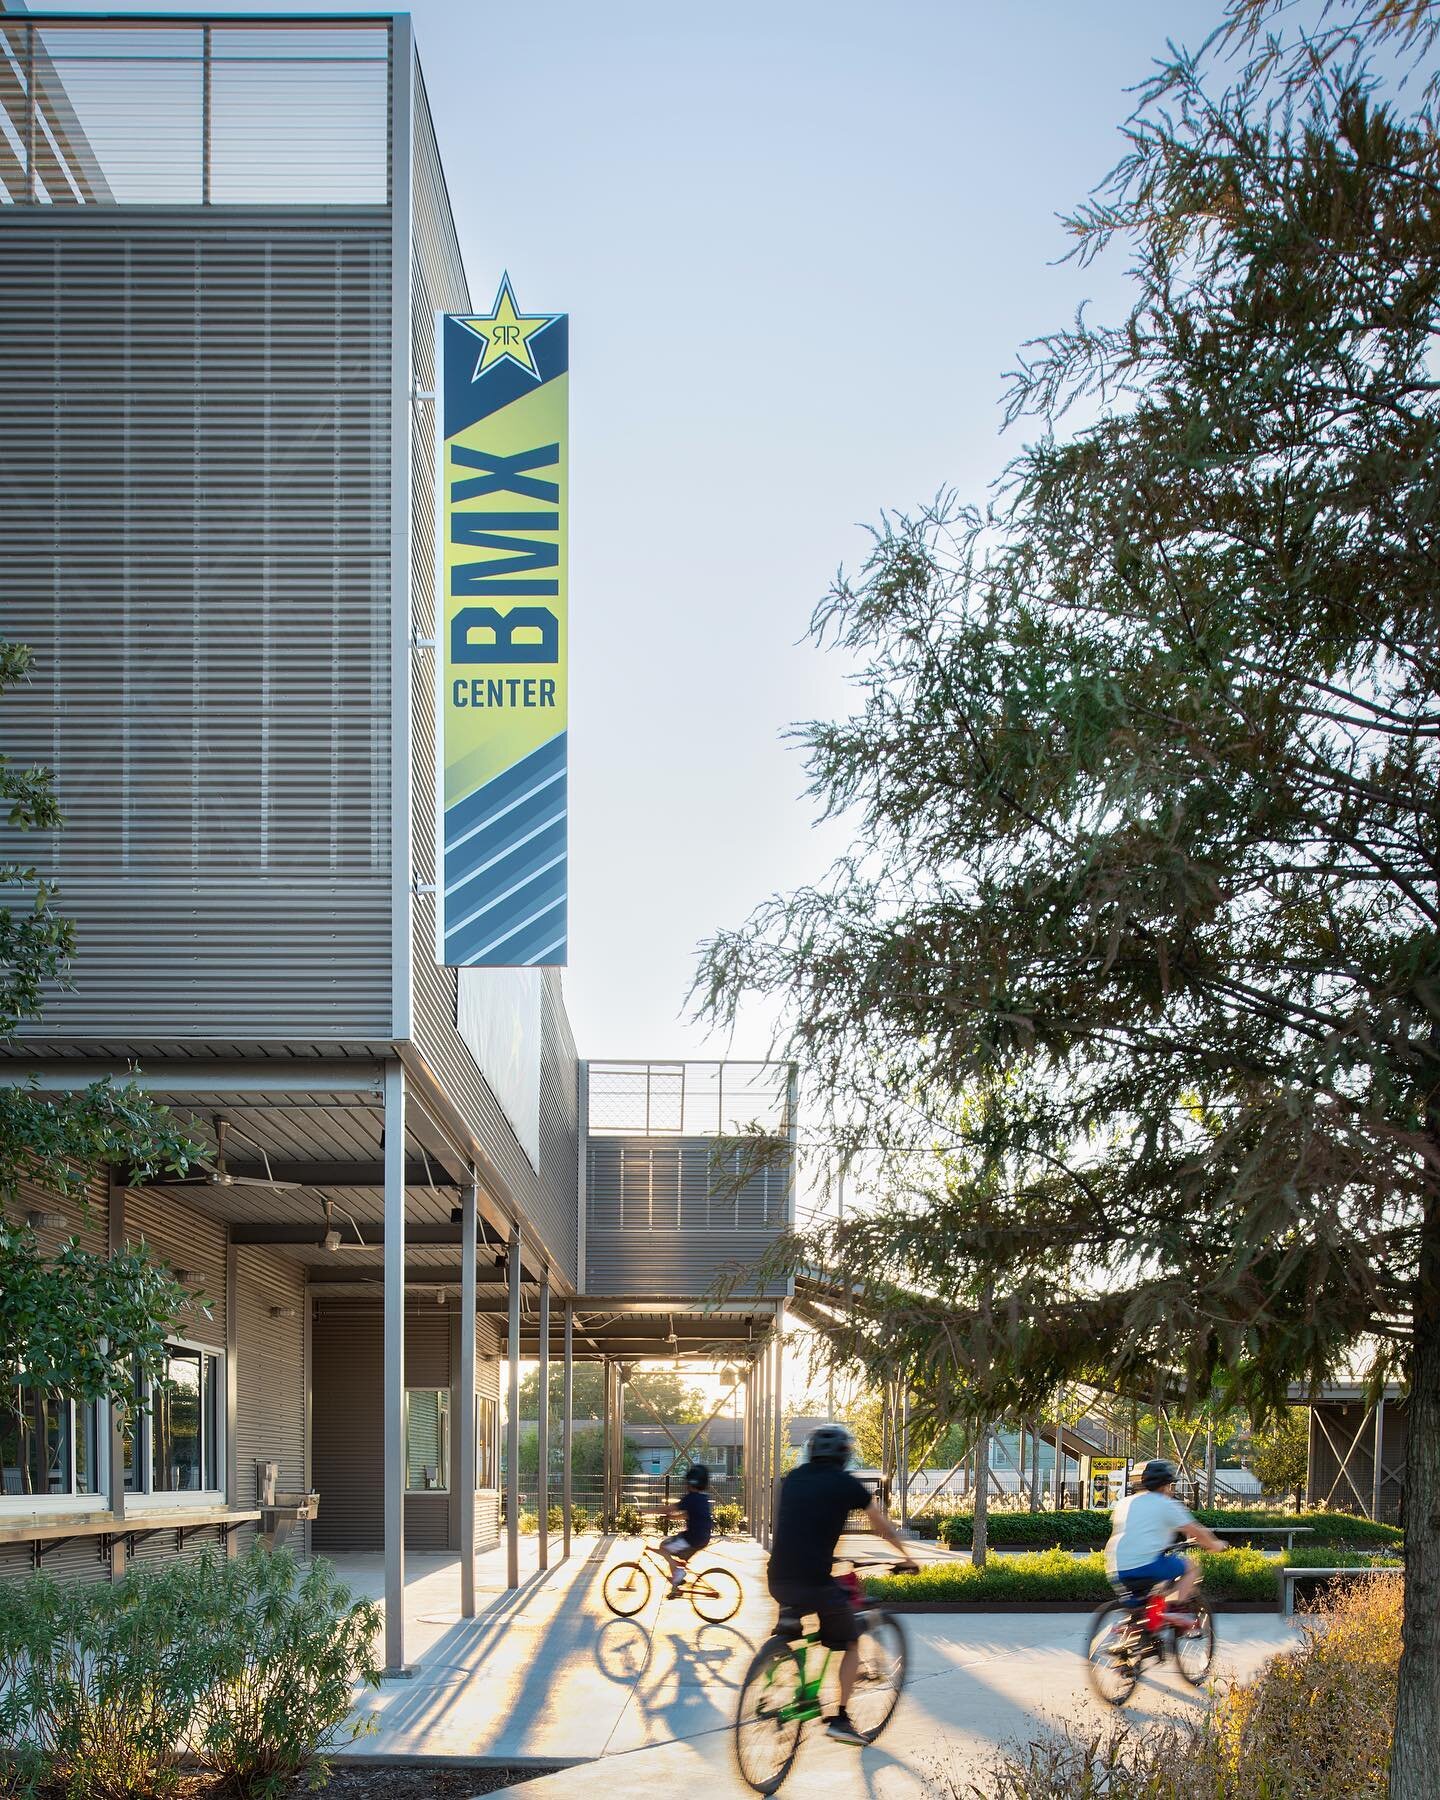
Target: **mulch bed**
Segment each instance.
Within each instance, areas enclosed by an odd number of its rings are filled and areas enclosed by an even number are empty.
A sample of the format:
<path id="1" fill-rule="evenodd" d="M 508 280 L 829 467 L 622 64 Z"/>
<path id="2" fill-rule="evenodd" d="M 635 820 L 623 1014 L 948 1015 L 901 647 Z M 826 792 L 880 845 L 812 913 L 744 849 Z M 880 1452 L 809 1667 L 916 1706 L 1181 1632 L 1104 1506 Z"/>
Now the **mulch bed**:
<path id="1" fill-rule="evenodd" d="M 355 1766 L 332 1762 L 329 1782 L 317 1792 L 303 1778 L 288 1791 L 294 1800 L 394 1800 L 470 1800 L 554 1771 L 549 1767 L 536 1765 L 485 1767 L 457 1765 L 454 1761 L 445 1763 L 378 1764 Z M 174 1800 L 233 1800 L 233 1792 L 211 1775 L 185 1775 L 173 1792 Z M 42 1800 L 64 1800 L 64 1789 L 42 1790 Z"/>

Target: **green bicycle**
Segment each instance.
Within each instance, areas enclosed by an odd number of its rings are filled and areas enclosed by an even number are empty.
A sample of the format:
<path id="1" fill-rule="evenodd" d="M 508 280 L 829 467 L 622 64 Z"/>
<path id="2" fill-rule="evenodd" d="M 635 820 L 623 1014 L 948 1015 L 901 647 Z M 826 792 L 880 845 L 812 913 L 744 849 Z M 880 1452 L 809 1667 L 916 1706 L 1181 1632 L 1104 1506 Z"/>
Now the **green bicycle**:
<path id="1" fill-rule="evenodd" d="M 798 1619 L 782 1613 L 775 1632 L 758 1650 L 742 1684 L 735 1726 L 735 1756 L 742 1779 L 758 1794 L 776 1793 L 793 1764 L 805 1725 L 822 1716 L 822 1692 L 833 1658 L 838 1654 L 820 1645 L 818 1632 L 801 1634 Z M 907 1662 L 906 1639 L 898 1618 L 872 1603 L 857 1608 L 859 1669 L 849 1708 L 850 1719 L 869 1743 L 876 1740 L 894 1713 L 904 1686 Z M 875 1565 L 895 1569 L 904 1565 L 887 1563 Z"/>

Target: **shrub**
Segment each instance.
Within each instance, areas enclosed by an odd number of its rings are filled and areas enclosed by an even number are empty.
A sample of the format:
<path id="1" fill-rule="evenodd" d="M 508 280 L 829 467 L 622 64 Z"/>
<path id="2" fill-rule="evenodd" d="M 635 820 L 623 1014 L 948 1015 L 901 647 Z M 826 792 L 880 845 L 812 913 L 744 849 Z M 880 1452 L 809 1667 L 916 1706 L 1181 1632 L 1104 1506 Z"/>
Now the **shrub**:
<path id="1" fill-rule="evenodd" d="M 202 1630 L 195 1643 L 204 1681 L 195 1719 L 195 1748 L 236 1793 L 274 1800 L 298 1774 L 324 1775 L 324 1752 L 339 1741 L 351 1741 L 370 1726 L 350 1719 L 355 1682 L 377 1685 L 381 1675 L 374 1655 L 380 1626 L 379 1608 L 367 1601 L 353 1603 L 328 1562 L 316 1561 L 300 1579 L 292 1552 L 255 1547 L 238 1562 L 204 1558 L 194 1568 L 199 1591 L 194 1611 Z"/>
<path id="2" fill-rule="evenodd" d="M 1078 1556 L 1058 1546 L 1046 1551 L 991 1556 L 983 1569 L 966 1562 L 925 1564 L 917 1575 L 878 1575 L 867 1580 L 867 1590 L 875 1599 L 899 1601 L 1027 1602 L 1099 1602 L 1112 1594 L 1101 1553 Z M 1280 1559 L 1253 1548 L 1201 1554 L 1204 1593 L 1210 1600 L 1276 1600 Z M 1310 1548 L 1283 1559 L 1290 1566 L 1370 1566 L 1378 1560 L 1370 1554 Z"/>
<path id="3" fill-rule="evenodd" d="M 41 1778 L 65 1788 L 73 1800 L 130 1800 L 131 1796 L 164 1794 L 174 1789 L 195 1693 L 182 1565 L 159 1571 L 131 1569 L 118 1583 L 83 1587 L 63 1586 L 41 1577 L 6 1596 L 4 1660 L 13 1676 L 4 1698 L 4 1738 L 17 1749 L 17 1775 L 29 1786 Z"/>
<path id="4" fill-rule="evenodd" d="M 645 1517 L 639 1506 L 632 1503 L 622 1506 L 615 1516 L 613 1528 L 618 1534 L 628 1536 L 643 1536 L 647 1527 Z"/>
<path id="5" fill-rule="evenodd" d="M 538 1535 L 538 1516 L 535 1511 L 522 1509 L 518 1517 L 518 1529 L 521 1534 L 528 1535 Z"/>
<path id="6" fill-rule="evenodd" d="M 63 1587 L 44 1579 L 0 1591 L 0 1669 L 7 1678 L 0 1699 L 0 1737 L 16 1787 L 31 1792 L 40 1784 L 63 1789 L 72 1800 L 122 1800 L 166 1794 L 176 1788 L 182 1754 L 193 1754 L 220 1774 L 233 1793 L 270 1800 L 345 1732 L 356 1679 L 378 1680 L 372 1657 L 380 1616 L 369 1602 L 352 1606 L 328 1564 L 318 1563 L 300 1581 L 292 1555 L 256 1547 L 240 1562 L 208 1556 L 159 1568 L 135 1567 L 114 1584 Z M 350 1737 L 367 1727 L 352 1723 Z"/>
<path id="7" fill-rule="evenodd" d="M 716 1505 L 713 1509 L 713 1521 L 716 1532 L 722 1535 L 736 1534 L 742 1530 L 744 1521 L 743 1508 L 739 1503 L 730 1502 Z"/>
<path id="8" fill-rule="evenodd" d="M 590 1510 L 582 1505 L 572 1505 L 572 1533 L 577 1534 L 583 1534 L 594 1528 L 592 1517 Z"/>
<path id="9" fill-rule="evenodd" d="M 955 1800 L 1072 1800 L 1081 1795 L 1104 1795 L 1109 1800 L 1234 1800 L 1258 1794 L 1268 1800 L 1380 1800 L 1385 1795 L 1400 1649 L 1402 1586 L 1399 1576 L 1348 1590 L 1331 1599 L 1320 1618 L 1305 1628 L 1300 1646 L 1273 1659 L 1253 1681 L 1224 1690 L 1213 1712 L 1196 1723 L 1128 1731 L 1119 1723 L 1090 1731 L 1070 1725 L 1003 1752 L 978 1784 L 945 1764 L 935 1770 L 929 1792 Z"/>
<path id="10" fill-rule="evenodd" d="M 1309 1529 L 1302 1542 L 1311 1547 L 1361 1548 L 1400 1545 L 1404 1534 L 1396 1527 L 1341 1512 L 1318 1511 L 1296 1514 L 1241 1508 L 1200 1508 L 1195 1516 L 1220 1534 L 1243 1538 L 1246 1526 L 1269 1527 L 1292 1525 Z M 1111 1513 L 1087 1508 L 1058 1511 L 991 1515 L 988 1538 L 994 1544 L 1085 1549 L 1103 1545 L 1110 1533 Z M 939 1538 L 951 1548 L 970 1549 L 973 1535 L 973 1512 L 956 1512 L 939 1519 Z"/>

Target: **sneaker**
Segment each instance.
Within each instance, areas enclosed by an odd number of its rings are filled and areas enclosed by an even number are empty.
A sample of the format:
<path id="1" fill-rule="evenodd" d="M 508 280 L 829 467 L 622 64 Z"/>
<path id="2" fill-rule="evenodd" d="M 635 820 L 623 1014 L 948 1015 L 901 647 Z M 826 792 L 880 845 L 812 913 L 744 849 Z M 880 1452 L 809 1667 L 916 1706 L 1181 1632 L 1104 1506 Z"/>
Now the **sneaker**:
<path id="1" fill-rule="evenodd" d="M 852 1723 L 845 1708 L 841 1708 L 830 1720 L 827 1727 L 827 1735 L 841 1742 L 862 1747 L 866 1746 L 869 1741 Z"/>
<path id="2" fill-rule="evenodd" d="M 678 1599 L 683 1597 L 684 1593 L 684 1588 L 683 1583 L 675 1583 L 670 1587 L 668 1597 L 672 1599 Z"/>

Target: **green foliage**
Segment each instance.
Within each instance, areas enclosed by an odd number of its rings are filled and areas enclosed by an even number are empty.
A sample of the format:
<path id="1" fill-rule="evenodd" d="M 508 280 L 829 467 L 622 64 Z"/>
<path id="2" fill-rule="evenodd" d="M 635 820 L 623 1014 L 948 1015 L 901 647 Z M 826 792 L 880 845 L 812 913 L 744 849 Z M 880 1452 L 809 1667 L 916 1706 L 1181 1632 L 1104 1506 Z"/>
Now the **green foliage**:
<path id="1" fill-rule="evenodd" d="M 712 1513 L 713 1523 L 715 1532 L 720 1535 L 731 1535 L 739 1533 L 743 1529 L 744 1519 L 743 1507 L 738 1503 L 732 1502 L 722 1502 L 713 1506 Z"/>
<path id="2" fill-rule="evenodd" d="M 1265 1492 L 1274 1494 L 1293 1493 L 1298 1497 L 1303 1493 L 1308 1473 L 1309 1442 L 1309 1416 L 1305 1409 L 1293 1408 L 1255 1433 L 1251 1444 L 1250 1465 Z"/>
<path id="3" fill-rule="evenodd" d="M 584 1534 L 595 1528 L 591 1510 L 581 1505 L 572 1505 L 572 1532 L 577 1535 Z"/>
<path id="4" fill-rule="evenodd" d="M 633 1423 L 647 1423 L 651 1419 L 646 1404 L 670 1423 L 699 1423 L 710 1412 L 702 1391 L 671 1370 L 632 1370 L 627 1383 L 627 1412 Z M 572 1406 L 575 1420 L 601 1420 L 604 1414 L 603 1366 L 597 1362 L 576 1362 L 573 1366 Z M 520 1419 L 539 1419 L 539 1371 L 537 1365 L 526 1370 L 520 1381 Z M 552 1359 L 550 1371 L 550 1406 L 552 1418 L 559 1419 L 563 1396 L 563 1370 Z"/>
<path id="5" fill-rule="evenodd" d="M 324 1751 L 365 1731 L 367 1724 L 350 1718 L 355 1683 L 378 1685 L 380 1673 L 375 1654 L 380 1626 L 380 1610 L 370 1601 L 353 1602 L 329 1563 L 318 1559 L 300 1576 L 292 1553 L 255 1547 L 241 1560 L 220 1560 L 207 1556 L 185 1569 L 180 1585 L 190 1595 L 191 1655 L 201 1664 L 192 1738 L 197 1752 L 239 1794 L 262 1800 L 278 1800 L 296 1776 L 324 1777 Z"/>
<path id="6" fill-rule="evenodd" d="M 876 1192 L 771 1261 L 850 1282 L 855 1303 L 826 1341 L 875 1380 L 900 1368 L 936 1418 L 1034 1412 L 1061 1383 L 1092 1380 L 1151 1401 L 1159 1389 L 1269 1411 L 1355 1353 L 1393 1371 L 1408 1359 L 1422 1227 L 1440 1257 L 1440 903 L 1440 674 L 1434 469 L 1440 453 L 1440 400 L 1431 360 L 1440 322 L 1440 138 L 1386 56 L 1337 70 L 1296 46 L 1292 14 L 1281 22 L 1281 48 L 1170 57 L 1141 91 L 1117 171 L 1068 224 L 1080 257 L 1123 251 L 1136 281 L 1127 317 L 1057 331 L 1023 354 L 1009 416 L 1039 422 L 990 508 L 939 502 L 881 523 L 859 574 L 841 578 L 815 617 L 815 636 L 847 657 L 860 693 L 851 717 L 799 727 L 819 808 L 854 823 L 850 850 L 823 881 L 773 900 L 707 946 L 696 989 L 702 1012 L 725 1023 L 755 994 L 786 1007 L 785 1049 L 814 1077 L 814 1111 L 841 1118 Z M 1360 0 L 1342 10 L 1362 43 L 1418 10 Z M 1440 1308 L 1424 1324 L 1440 1369 Z"/>
<path id="7" fill-rule="evenodd" d="M 609 1529 L 622 1536 L 643 1536 L 647 1528 L 646 1517 L 641 1508 L 633 1503 L 626 1503 L 611 1518 Z"/>
<path id="8" fill-rule="evenodd" d="M 0 1752 L 22 1792 L 44 1783 L 62 1787 L 71 1800 L 131 1800 L 173 1792 L 179 1781 L 182 1755 L 196 1755 L 238 1795 L 275 1800 L 296 1774 L 322 1772 L 318 1757 L 332 1744 L 367 1727 L 347 1724 L 356 1680 L 378 1681 L 373 1652 L 379 1625 L 379 1611 L 368 1602 L 354 1604 L 323 1561 L 299 1578 L 293 1556 L 256 1547 L 242 1560 L 199 1559 L 130 1570 L 115 1584 L 61 1585 L 43 1577 L 24 1584 L 0 1584 Z"/>
<path id="9" fill-rule="evenodd" d="M 163 1378 L 166 1340 L 190 1295 L 141 1245 L 98 1256 L 70 1240 L 52 1258 L 45 1255 L 32 1228 L 0 1219 L 0 1392 L 20 1385 L 62 1392 L 83 1403 L 107 1398 L 124 1404 L 133 1401 L 135 1370 L 152 1382 Z"/>
<path id="10" fill-rule="evenodd" d="M 1244 1539 L 1247 1527 L 1306 1527 L 1309 1533 L 1298 1542 L 1308 1548 L 1328 1546 L 1356 1548 L 1399 1547 L 1405 1535 L 1399 1528 L 1360 1516 L 1337 1512 L 1287 1513 L 1235 1508 L 1198 1508 L 1194 1516 L 1228 1540 Z M 989 1519 L 989 1540 L 998 1545 L 1060 1546 L 1069 1549 L 1087 1549 L 1103 1545 L 1110 1535 L 1111 1515 L 1104 1511 L 1085 1509 L 1037 1512 L 991 1512 Z M 969 1549 L 972 1537 L 973 1513 L 955 1512 L 941 1516 L 938 1522 L 939 1537 L 951 1548 Z"/>
<path id="11" fill-rule="evenodd" d="M 1060 1547 L 1001 1556 L 991 1552 L 983 1568 L 966 1562 L 925 1564 L 917 1576 L 887 1575 L 869 1577 L 866 1590 L 877 1600 L 948 1600 L 969 1602 L 1052 1601 L 1098 1602 L 1112 1596 L 1102 1553 L 1079 1555 Z M 1254 1548 L 1200 1554 L 1204 1594 L 1210 1599 L 1275 1601 L 1281 1558 Z M 1284 1566 L 1335 1567 L 1400 1566 L 1398 1561 L 1372 1553 L 1326 1549 L 1298 1549 L 1282 1558 Z"/>

